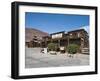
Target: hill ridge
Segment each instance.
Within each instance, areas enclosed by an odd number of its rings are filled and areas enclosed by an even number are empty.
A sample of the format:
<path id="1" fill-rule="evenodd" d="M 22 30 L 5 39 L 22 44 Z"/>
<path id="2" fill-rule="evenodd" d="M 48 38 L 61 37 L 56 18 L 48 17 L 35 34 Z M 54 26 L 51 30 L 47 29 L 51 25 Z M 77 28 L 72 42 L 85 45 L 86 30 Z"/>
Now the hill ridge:
<path id="1" fill-rule="evenodd" d="M 46 32 L 33 28 L 25 28 L 25 41 L 27 42 L 31 41 L 34 37 L 34 36 L 38 36 L 37 37 L 38 40 L 42 40 L 42 37 L 47 36 L 48 36 L 50 35 Z"/>

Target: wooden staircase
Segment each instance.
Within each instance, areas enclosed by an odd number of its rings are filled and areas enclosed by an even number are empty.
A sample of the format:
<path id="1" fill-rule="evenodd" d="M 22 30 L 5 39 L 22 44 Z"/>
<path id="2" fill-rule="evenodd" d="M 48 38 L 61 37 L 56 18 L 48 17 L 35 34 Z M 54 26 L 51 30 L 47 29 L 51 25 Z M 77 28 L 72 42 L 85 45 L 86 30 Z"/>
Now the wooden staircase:
<path id="1" fill-rule="evenodd" d="M 81 52 L 84 54 L 89 54 L 89 48 L 82 48 Z"/>

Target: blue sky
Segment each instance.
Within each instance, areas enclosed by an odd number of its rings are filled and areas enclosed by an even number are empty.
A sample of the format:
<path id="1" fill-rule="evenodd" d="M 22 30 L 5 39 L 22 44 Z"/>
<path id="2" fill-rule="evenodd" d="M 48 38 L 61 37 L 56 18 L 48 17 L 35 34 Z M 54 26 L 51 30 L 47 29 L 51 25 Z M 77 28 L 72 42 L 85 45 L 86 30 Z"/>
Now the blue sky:
<path id="1" fill-rule="evenodd" d="M 84 27 L 89 27 L 89 16 L 87 15 L 79 15 L 65 14 L 58 14 L 44 13 L 40 13 L 26 12 L 25 15 L 25 27 L 28 28 L 33 28 L 46 32 L 50 34 L 51 33 L 63 31 L 69 31 L 79 29 L 82 27 L 82 28 Z M 88 29 L 90 28 L 86 28 Z"/>

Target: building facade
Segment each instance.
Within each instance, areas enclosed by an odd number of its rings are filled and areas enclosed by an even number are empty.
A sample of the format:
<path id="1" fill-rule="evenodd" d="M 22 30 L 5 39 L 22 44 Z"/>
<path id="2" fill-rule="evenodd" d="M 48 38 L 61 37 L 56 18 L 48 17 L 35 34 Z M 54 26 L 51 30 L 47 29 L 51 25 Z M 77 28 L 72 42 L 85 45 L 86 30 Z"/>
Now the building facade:
<path id="1" fill-rule="evenodd" d="M 77 30 L 66 32 L 64 31 L 50 34 L 50 36 L 48 36 L 42 37 L 42 40 L 38 40 L 36 37 L 32 40 L 30 42 L 26 43 L 28 47 L 41 47 L 43 48 L 48 47 L 46 46 L 50 43 L 55 43 L 60 47 L 66 47 L 70 44 L 77 44 L 79 46 L 80 50 L 81 53 L 81 49 L 85 48 L 89 48 L 89 36 L 87 32 L 83 29 L 79 29 Z"/>
<path id="2" fill-rule="evenodd" d="M 48 44 L 52 42 L 52 43 L 56 43 L 59 47 L 66 47 L 70 44 L 77 44 L 79 46 L 80 50 L 81 53 L 81 49 L 85 48 L 89 48 L 89 36 L 87 32 L 83 29 L 78 29 L 80 30 L 76 30 L 67 32 L 64 31 L 51 34 L 50 35 L 49 37 L 44 37 L 41 43 L 42 43 L 42 47 L 47 47 Z"/>

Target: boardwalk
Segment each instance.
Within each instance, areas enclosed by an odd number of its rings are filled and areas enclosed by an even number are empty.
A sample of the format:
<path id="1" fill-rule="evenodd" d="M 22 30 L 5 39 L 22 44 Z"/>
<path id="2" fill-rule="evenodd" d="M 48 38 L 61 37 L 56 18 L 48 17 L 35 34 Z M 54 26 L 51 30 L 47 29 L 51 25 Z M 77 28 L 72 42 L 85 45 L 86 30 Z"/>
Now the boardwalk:
<path id="1" fill-rule="evenodd" d="M 66 66 L 76 66 L 85 65 L 89 65 L 89 55 L 79 54 L 73 56 L 75 57 L 72 58 L 67 55 L 69 54 L 60 54 L 54 55 L 48 54 L 40 53 L 41 48 L 26 48 L 25 63 L 25 67 L 28 68 L 32 68 L 47 67 L 51 67 Z"/>

